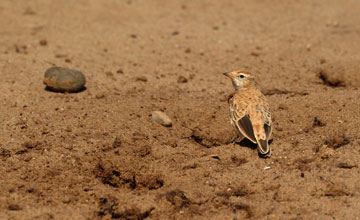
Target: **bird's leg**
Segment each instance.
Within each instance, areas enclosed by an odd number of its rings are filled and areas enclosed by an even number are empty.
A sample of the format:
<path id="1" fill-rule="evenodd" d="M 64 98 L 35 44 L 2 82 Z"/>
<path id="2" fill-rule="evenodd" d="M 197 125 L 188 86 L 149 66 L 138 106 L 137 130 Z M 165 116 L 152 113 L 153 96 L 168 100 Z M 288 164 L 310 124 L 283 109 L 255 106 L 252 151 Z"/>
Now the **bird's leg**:
<path id="1" fill-rule="evenodd" d="M 237 135 L 235 136 L 234 136 L 230 139 L 229 143 L 233 144 L 237 143 L 235 142 L 238 137 Z"/>
<path id="2" fill-rule="evenodd" d="M 230 139 L 229 143 L 236 144 L 237 142 L 241 142 L 244 138 L 245 137 L 241 134 L 238 134 L 236 135 L 232 138 Z"/>

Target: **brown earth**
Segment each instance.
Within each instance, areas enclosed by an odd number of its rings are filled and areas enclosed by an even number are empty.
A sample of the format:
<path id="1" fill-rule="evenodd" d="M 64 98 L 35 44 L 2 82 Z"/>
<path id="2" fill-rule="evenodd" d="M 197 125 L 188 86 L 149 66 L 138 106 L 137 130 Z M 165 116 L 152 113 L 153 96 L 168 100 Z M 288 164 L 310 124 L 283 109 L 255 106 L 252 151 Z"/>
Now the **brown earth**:
<path id="1" fill-rule="evenodd" d="M 153 1 L 128 0 L 30 1 L 13 1 L 1 0 L 0 5 L 0 123 L 0 219 L 268 219 L 360 219 L 360 89 L 360 4 L 359 0 L 241 1 L 234 0 L 216 1 L 157 0 Z M 271 159 L 261 159 L 253 146 L 243 142 L 236 144 L 229 142 L 235 133 L 229 121 L 226 96 L 233 91 L 230 81 L 220 73 L 237 69 L 247 70 L 254 73 L 268 98 L 274 118 L 274 127 Z M 87 78 L 86 90 L 79 93 L 64 94 L 47 91 L 42 83 L 45 70 L 55 65 L 83 71 Z M 153 110 L 163 110 L 173 119 L 173 127 L 164 127 L 150 120 Z"/>

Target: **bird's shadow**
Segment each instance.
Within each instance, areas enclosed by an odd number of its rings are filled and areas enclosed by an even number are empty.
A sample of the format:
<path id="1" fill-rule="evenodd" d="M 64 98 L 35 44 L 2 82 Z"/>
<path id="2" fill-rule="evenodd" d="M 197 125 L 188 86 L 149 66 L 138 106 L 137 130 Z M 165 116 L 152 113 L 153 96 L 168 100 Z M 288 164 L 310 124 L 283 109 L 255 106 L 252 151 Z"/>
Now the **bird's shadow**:
<path id="1" fill-rule="evenodd" d="M 88 89 L 84 86 L 85 87 L 78 89 L 80 90 L 67 92 L 55 90 L 47 86 L 46 86 L 44 90 L 49 92 L 62 93 L 80 93 L 85 91 Z"/>
<path id="2" fill-rule="evenodd" d="M 235 144 L 237 144 L 241 146 L 242 147 L 246 147 L 254 150 L 257 149 L 257 144 L 250 141 L 249 139 L 245 138 L 240 141 L 239 142 L 235 142 Z M 259 157 L 264 158 L 268 158 L 266 157 L 268 156 L 262 155 L 259 153 L 258 152 Z M 273 141 L 273 139 L 270 139 L 269 142 L 269 146 Z"/>
<path id="3" fill-rule="evenodd" d="M 238 142 L 234 142 L 237 144 L 243 147 L 247 147 L 253 149 L 257 149 L 257 144 L 256 144 L 252 142 L 248 139 L 246 138 L 244 138 L 240 141 Z"/>

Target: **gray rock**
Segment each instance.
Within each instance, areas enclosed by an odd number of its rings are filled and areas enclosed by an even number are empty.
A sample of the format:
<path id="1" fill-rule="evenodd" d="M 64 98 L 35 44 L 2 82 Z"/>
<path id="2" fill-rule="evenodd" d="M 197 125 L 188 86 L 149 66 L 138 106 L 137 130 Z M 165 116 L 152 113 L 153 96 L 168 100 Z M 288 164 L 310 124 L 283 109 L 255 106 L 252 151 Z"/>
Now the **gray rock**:
<path id="1" fill-rule="evenodd" d="M 172 120 L 169 118 L 170 117 L 163 112 L 161 111 L 153 111 L 152 114 L 152 119 L 156 122 L 162 125 L 167 127 L 171 127 L 172 125 Z"/>
<path id="2" fill-rule="evenodd" d="M 52 67 L 46 70 L 43 82 L 47 87 L 47 89 L 52 91 L 59 92 L 77 92 L 83 90 L 85 85 L 86 80 L 84 75 L 82 72 L 75 70 L 59 67 Z"/>

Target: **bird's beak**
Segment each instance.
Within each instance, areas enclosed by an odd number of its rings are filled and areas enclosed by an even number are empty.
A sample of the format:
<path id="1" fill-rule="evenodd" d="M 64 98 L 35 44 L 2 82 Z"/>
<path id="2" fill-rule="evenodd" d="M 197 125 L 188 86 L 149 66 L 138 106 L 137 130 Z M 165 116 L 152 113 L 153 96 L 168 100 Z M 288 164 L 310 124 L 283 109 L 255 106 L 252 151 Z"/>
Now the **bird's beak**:
<path id="1" fill-rule="evenodd" d="M 233 72 L 227 72 L 223 73 L 224 75 L 230 78 L 234 78 L 232 74 L 231 73 Z"/>

